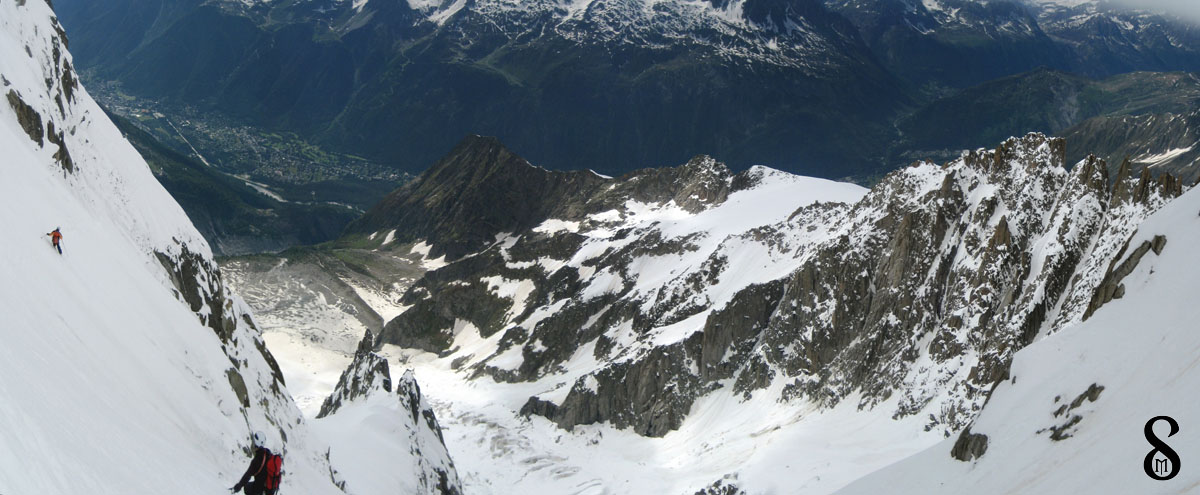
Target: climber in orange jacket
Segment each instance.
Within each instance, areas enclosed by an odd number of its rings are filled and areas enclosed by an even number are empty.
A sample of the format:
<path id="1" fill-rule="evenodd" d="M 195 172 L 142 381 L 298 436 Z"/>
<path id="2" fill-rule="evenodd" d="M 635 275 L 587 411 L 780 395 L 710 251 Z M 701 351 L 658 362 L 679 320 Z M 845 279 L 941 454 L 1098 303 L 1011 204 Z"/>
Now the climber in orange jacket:
<path id="1" fill-rule="evenodd" d="M 60 243 L 63 236 L 61 233 L 59 228 L 57 228 L 47 235 L 51 237 L 52 246 L 57 249 L 60 255 L 62 254 L 62 249 Z"/>

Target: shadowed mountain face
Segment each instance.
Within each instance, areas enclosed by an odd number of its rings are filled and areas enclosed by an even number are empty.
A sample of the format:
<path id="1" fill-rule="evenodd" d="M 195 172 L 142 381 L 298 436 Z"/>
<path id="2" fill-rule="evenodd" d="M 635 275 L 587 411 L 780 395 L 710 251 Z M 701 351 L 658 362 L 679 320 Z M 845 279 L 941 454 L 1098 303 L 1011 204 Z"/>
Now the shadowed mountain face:
<path id="1" fill-rule="evenodd" d="M 731 176 L 728 170 L 706 157 L 697 157 L 679 167 L 637 170 L 615 179 L 587 171 L 553 171 L 534 166 L 509 150 L 494 137 L 469 136 L 460 142 L 453 151 L 416 179 L 394 191 L 346 229 L 350 236 L 390 233 L 396 243 L 409 243 L 424 240 L 433 246 L 429 257 L 437 258 L 444 254 L 451 261 L 500 241 L 506 235 L 531 229 L 549 218 L 576 220 L 588 214 L 623 207 L 627 201 L 660 202 L 665 197 L 689 211 L 700 209 L 711 202 L 723 200 L 729 193 L 729 186 L 722 186 Z M 744 179 L 733 184 L 743 186 Z"/>
<path id="2" fill-rule="evenodd" d="M 1002 139 L 1022 129 L 1060 135 L 1067 138 L 1068 163 L 1075 163 L 1092 153 L 1105 158 L 1114 172 L 1125 156 L 1151 156 L 1189 147 L 1195 142 L 1182 116 L 1193 113 L 1200 99 L 1200 80 L 1195 74 L 1142 72 L 1118 75 L 1098 80 L 1040 68 L 1029 73 L 1003 78 L 966 89 L 937 101 L 896 122 L 903 136 L 905 155 L 913 159 L 936 157 L 951 159 L 962 149 L 969 149 Z M 1192 167 L 1194 160 L 1183 161 L 1182 155 L 1175 158 L 1171 167 L 1159 169 L 1193 180 L 1200 170 Z"/>
<path id="3" fill-rule="evenodd" d="M 415 172 L 433 163 L 466 134 L 495 135 L 535 164 L 553 169 L 592 169 L 610 175 L 682 162 L 698 152 L 714 156 L 738 170 L 758 163 L 806 175 L 877 180 L 888 170 L 920 158 L 951 159 L 961 151 L 1032 131 L 1055 133 L 1104 115 L 1139 115 L 1140 94 L 1105 89 L 1113 75 L 1131 71 L 1200 70 L 1200 42 L 1194 25 L 1167 16 L 1086 2 L 1074 7 L 1005 1 L 933 0 L 918 3 L 892 0 L 760 0 L 697 2 L 598 1 L 566 3 L 544 0 L 521 2 L 344 1 L 116 0 L 110 2 L 58 1 L 58 9 L 73 38 L 77 61 L 90 81 L 119 81 L 121 92 L 232 119 L 258 128 L 292 132 L 329 150 L 345 152 Z M 1154 88 L 1150 79 L 1140 86 L 1158 94 L 1172 87 Z M 1187 114 L 1187 108 L 1154 111 Z M 1148 149 L 1147 157 L 1171 150 Z"/>
<path id="4" fill-rule="evenodd" d="M 427 238 L 438 250 L 433 257 L 445 253 L 451 258 L 461 257 L 495 240 L 497 234 L 532 228 L 551 215 L 571 209 L 570 198 L 589 195 L 605 182 L 600 176 L 588 171 L 566 172 L 551 171 L 533 166 L 504 147 L 496 138 L 470 136 L 458 144 L 453 151 L 416 179 L 393 192 L 347 228 L 347 233 L 372 233 L 380 230 L 395 229 L 395 239 L 401 242 L 412 242 Z"/>
<path id="5" fill-rule="evenodd" d="M 814 0 L 754 1 L 727 7 L 685 3 L 594 2 L 581 10 L 551 2 L 469 2 L 459 8 L 378 1 L 355 9 L 350 2 L 254 2 L 122 1 L 97 3 L 65 0 L 58 6 L 80 49 L 79 61 L 98 79 L 121 81 L 125 92 L 213 109 L 264 126 L 296 130 L 332 147 L 418 171 L 434 161 L 461 136 L 474 133 L 497 136 L 535 162 L 554 168 L 588 168 L 611 173 L 681 162 L 698 151 L 717 155 L 740 167 L 760 162 L 818 175 L 847 175 L 872 170 L 886 153 L 887 118 L 911 102 L 901 83 L 878 64 L 852 24 Z"/>

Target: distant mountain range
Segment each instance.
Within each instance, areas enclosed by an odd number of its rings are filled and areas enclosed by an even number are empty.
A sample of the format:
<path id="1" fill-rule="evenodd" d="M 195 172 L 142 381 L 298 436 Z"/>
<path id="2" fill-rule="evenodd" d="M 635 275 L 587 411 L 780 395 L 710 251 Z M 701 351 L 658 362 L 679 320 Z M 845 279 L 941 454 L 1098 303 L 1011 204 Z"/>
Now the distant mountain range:
<path id="1" fill-rule="evenodd" d="M 1127 110 L 1024 115 L 1074 76 L 1048 77 L 1039 67 L 1095 79 L 1138 71 L 1200 71 L 1200 34 L 1193 24 L 1164 15 L 1126 11 L 1093 1 L 1076 5 L 962 0 L 783 0 L 504 2 L 498 0 L 428 1 L 161 0 L 156 2 L 59 0 L 56 6 L 71 37 L 78 63 L 92 79 L 121 81 L 123 92 L 206 108 L 261 126 L 298 132 L 329 148 L 354 153 L 412 171 L 423 170 L 467 134 L 495 135 L 537 165 L 560 169 L 590 168 L 610 175 L 648 166 L 675 165 L 698 153 L 708 153 L 739 169 L 758 163 L 809 175 L 869 180 L 925 151 L 973 148 L 1028 131 L 1057 132 L 1093 117 Z M 918 116 L 945 113 L 949 109 L 965 116 L 983 115 L 990 119 L 985 128 L 943 128 Z M 1019 73 L 1021 89 L 999 94 L 992 87 Z M 1105 94 L 1111 108 L 1139 95 Z"/>

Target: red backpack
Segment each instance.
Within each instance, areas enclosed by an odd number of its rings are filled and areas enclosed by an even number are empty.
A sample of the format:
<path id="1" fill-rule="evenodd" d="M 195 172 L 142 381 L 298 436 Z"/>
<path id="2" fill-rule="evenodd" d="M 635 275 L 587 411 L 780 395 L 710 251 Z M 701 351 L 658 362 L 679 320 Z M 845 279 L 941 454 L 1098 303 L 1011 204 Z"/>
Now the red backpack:
<path id="1" fill-rule="evenodd" d="M 267 450 L 265 463 L 266 477 L 265 488 L 269 494 L 273 494 L 278 490 L 280 483 L 282 471 L 282 457 Z"/>

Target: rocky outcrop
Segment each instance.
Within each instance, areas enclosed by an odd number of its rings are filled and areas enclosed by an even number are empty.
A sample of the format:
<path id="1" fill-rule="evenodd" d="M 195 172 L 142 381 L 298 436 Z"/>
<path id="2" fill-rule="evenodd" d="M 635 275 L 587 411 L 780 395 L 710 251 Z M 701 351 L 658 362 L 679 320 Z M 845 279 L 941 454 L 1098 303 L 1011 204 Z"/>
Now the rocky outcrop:
<path id="1" fill-rule="evenodd" d="M 16 114 L 18 122 L 29 138 L 43 148 L 47 140 L 57 146 L 53 158 L 67 174 L 75 171 L 75 163 L 68 149 L 62 128 L 67 120 L 71 104 L 75 102 L 75 93 L 79 87 L 78 78 L 72 67 L 65 49 L 68 40 L 57 19 L 52 16 L 49 23 L 54 33 L 46 36 L 49 47 L 48 53 L 40 54 L 46 57 L 48 64 L 42 69 L 51 76 L 45 78 L 45 96 L 25 94 L 25 98 L 43 96 L 54 102 L 57 114 L 51 109 L 45 116 L 37 110 L 14 89 L 7 90 L 6 98 L 10 106 Z M 30 47 L 26 45 L 26 54 L 32 58 L 34 55 Z M 56 121 L 60 124 L 56 130 Z M 9 85 L 6 79 L 5 86 Z"/>
<path id="2" fill-rule="evenodd" d="M 193 251 L 185 244 L 179 244 L 177 254 L 160 251 L 154 253 L 166 272 L 179 298 L 186 302 L 202 323 L 210 328 L 225 342 L 229 341 L 237 325 L 237 315 L 231 311 L 233 303 L 224 287 L 219 269 L 212 261 Z M 247 324 L 251 323 L 246 315 Z"/>
<path id="3" fill-rule="evenodd" d="M 28 136 L 41 147 L 44 143 L 43 138 L 44 132 L 41 115 L 21 98 L 15 91 L 10 89 L 7 94 L 7 99 L 10 105 L 16 114 L 18 123 Z"/>
<path id="4" fill-rule="evenodd" d="M 59 147 L 52 158 L 68 173 L 74 172 L 75 165 L 65 142 L 63 131 L 56 131 L 53 122 L 48 122 L 47 141 Z"/>
<path id="5" fill-rule="evenodd" d="M 388 364 L 386 360 L 372 351 L 373 343 L 373 337 L 368 333 L 362 340 L 349 367 L 343 371 L 332 394 L 325 399 L 316 417 L 321 418 L 334 413 L 345 403 L 370 394 L 378 390 L 391 393 L 392 389 L 392 383 Z"/>
<path id="6" fill-rule="evenodd" d="M 417 478 L 407 482 L 414 482 L 418 493 L 444 495 L 460 495 L 462 490 L 455 466 L 446 448 L 441 427 L 433 409 L 425 400 L 411 369 L 393 383 L 388 363 L 386 359 L 372 351 L 374 339 L 369 332 L 361 341 L 349 366 L 343 372 L 331 395 L 325 399 L 317 416 L 319 420 L 339 422 L 344 411 L 356 407 L 368 407 L 373 415 L 390 415 L 395 424 L 385 430 L 404 446 L 406 458 L 388 459 L 389 463 L 397 463 L 396 468 L 402 472 L 410 472 Z M 358 445 L 335 445 L 335 452 L 344 448 Z"/>
<path id="7" fill-rule="evenodd" d="M 684 343 L 652 350 L 642 359 L 629 363 L 619 363 L 578 379 L 562 404 L 553 409 L 554 415 L 548 418 L 569 431 L 576 425 L 609 422 L 619 428 L 629 428 L 645 436 L 658 437 L 678 428 L 689 411 L 693 400 L 701 394 L 704 383 L 690 372 L 691 365 L 696 362 L 700 333 Z"/>
<path id="8" fill-rule="evenodd" d="M 1072 437 L 1083 419 L 1083 415 L 1073 412 L 1086 402 L 1094 402 L 1098 400 L 1105 387 L 1094 383 L 1069 403 L 1064 403 L 1052 412 L 1054 418 L 1062 418 L 1065 422 L 1037 431 L 1038 435 L 1049 430 L 1049 438 L 1054 441 L 1061 441 Z M 1056 403 L 1062 399 L 1060 395 L 1055 398 Z"/>
<path id="9" fill-rule="evenodd" d="M 979 434 L 971 433 L 970 429 L 966 428 L 960 434 L 952 448 L 951 455 L 954 459 L 965 462 L 969 462 L 973 460 L 981 458 L 986 452 L 988 444 L 988 437 L 983 434 Z"/>
<path id="10" fill-rule="evenodd" d="M 736 484 L 727 483 L 723 480 L 720 480 L 698 491 L 693 495 L 746 495 L 745 491 L 740 489 Z"/>
<path id="11" fill-rule="evenodd" d="M 1147 253 L 1153 251 L 1155 255 L 1159 255 L 1165 247 L 1167 239 L 1161 235 L 1156 235 L 1152 240 L 1144 241 L 1126 257 L 1122 257 L 1128 248 L 1127 243 L 1113 260 L 1104 276 L 1103 280 L 1096 289 L 1094 294 L 1083 316 L 1085 320 L 1094 314 L 1100 307 L 1114 299 L 1121 299 L 1125 293 L 1125 286 L 1120 282 L 1133 271 Z M 1119 265 L 1113 266 L 1118 260 L 1122 260 Z"/>

